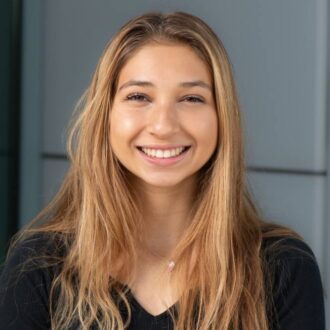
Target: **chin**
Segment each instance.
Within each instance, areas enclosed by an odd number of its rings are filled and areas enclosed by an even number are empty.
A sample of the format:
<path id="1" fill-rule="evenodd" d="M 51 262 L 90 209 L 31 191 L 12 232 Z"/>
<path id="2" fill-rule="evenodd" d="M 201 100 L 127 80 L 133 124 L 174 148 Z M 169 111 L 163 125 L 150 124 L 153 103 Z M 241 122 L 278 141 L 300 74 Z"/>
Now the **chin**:
<path id="1" fill-rule="evenodd" d="M 161 174 L 163 175 L 152 176 L 148 176 L 142 177 L 141 175 L 140 179 L 143 183 L 152 186 L 162 188 L 167 188 L 176 187 L 182 185 L 190 184 L 195 180 L 195 176 L 191 175 L 187 176 L 172 176 L 168 174 Z"/>
<path id="2" fill-rule="evenodd" d="M 163 188 L 168 188 L 176 186 L 181 182 L 183 181 L 177 180 L 152 180 L 148 179 L 150 180 L 142 180 L 145 184 L 156 187 Z"/>

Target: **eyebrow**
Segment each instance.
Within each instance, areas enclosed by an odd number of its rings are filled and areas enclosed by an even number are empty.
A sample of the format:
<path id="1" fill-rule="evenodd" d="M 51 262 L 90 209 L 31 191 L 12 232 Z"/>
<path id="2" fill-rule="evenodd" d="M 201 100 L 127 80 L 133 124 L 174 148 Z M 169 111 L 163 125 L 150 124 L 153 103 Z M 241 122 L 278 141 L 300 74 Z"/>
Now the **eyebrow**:
<path id="1" fill-rule="evenodd" d="M 151 87 L 155 87 L 155 86 L 152 82 L 148 81 L 136 80 L 129 80 L 121 86 L 118 90 L 119 91 L 130 86 L 140 86 Z M 212 93 L 212 89 L 210 85 L 201 80 L 194 80 L 196 81 L 192 81 L 182 82 L 178 84 L 181 87 L 193 87 L 197 86 L 210 90 Z"/>

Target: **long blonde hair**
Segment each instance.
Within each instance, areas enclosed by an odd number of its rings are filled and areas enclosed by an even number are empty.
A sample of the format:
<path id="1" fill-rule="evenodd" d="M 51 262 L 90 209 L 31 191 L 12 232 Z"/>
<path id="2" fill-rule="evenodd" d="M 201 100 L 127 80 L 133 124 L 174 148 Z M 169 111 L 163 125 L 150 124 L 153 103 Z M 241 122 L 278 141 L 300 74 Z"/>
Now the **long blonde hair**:
<path id="1" fill-rule="evenodd" d="M 71 166 L 57 195 L 29 226 L 22 231 L 19 239 L 36 232 L 46 232 L 59 237 L 65 252 L 59 259 L 61 267 L 52 284 L 50 303 L 52 329 L 66 329 L 76 322 L 82 329 L 89 329 L 94 323 L 101 329 L 123 329 L 128 324 L 130 312 L 127 291 L 109 272 L 110 265 L 116 265 L 117 278 L 125 278 L 128 285 L 133 280 L 137 263 L 136 247 L 143 224 L 136 198 L 129 186 L 127 172 L 116 158 L 111 148 L 109 136 L 111 106 L 116 92 L 119 73 L 127 61 L 138 49 L 151 42 L 170 42 L 188 45 L 207 65 L 212 76 L 219 132 L 217 149 L 206 165 L 200 170 L 198 195 L 194 205 L 194 212 L 190 225 L 175 251 L 177 265 L 173 274 L 184 278 L 182 294 L 176 306 L 178 312 L 175 321 L 176 329 L 268 329 L 267 307 L 271 298 L 267 294 L 265 279 L 267 268 L 262 251 L 263 238 L 280 236 L 299 237 L 292 231 L 284 227 L 269 224 L 262 219 L 248 191 L 245 179 L 245 170 L 240 109 L 230 62 L 223 45 L 211 28 L 200 19 L 184 12 L 166 13 L 150 12 L 133 19 L 123 26 L 105 48 L 91 82 L 79 105 L 80 112 L 77 114 L 68 138 L 68 150 Z M 118 300 L 124 303 L 128 312 L 126 323 L 122 318 L 118 306 Z"/>

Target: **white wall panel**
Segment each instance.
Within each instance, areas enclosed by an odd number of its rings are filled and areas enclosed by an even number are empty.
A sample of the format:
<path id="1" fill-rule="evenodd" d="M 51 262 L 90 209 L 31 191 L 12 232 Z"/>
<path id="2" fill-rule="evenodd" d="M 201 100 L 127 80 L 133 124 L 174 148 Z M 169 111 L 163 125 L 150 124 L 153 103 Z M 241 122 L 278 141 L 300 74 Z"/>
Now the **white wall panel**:
<path id="1" fill-rule="evenodd" d="M 215 11 L 210 4 L 206 17 L 222 38 L 234 65 L 242 107 L 246 123 L 247 159 L 249 166 L 301 170 L 324 171 L 326 166 L 325 156 L 326 134 L 326 56 L 327 30 L 326 1 L 291 0 L 269 1 L 253 0 L 247 1 L 219 1 Z"/>
<path id="2" fill-rule="evenodd" d="M 287 225 L 295 230 L 303 237 L 313 250 L 320 264 L 323 269 L 323 260 L 324 242 L 323 237 L 325 226 L 324 218 L 325 220 L 326 204 L 325 202 L 326 176 L 314 176 L 274 173 L 249 172 L 247 178 L 249 186 L 263 213 L 269 220 L 282 224 Z"/>

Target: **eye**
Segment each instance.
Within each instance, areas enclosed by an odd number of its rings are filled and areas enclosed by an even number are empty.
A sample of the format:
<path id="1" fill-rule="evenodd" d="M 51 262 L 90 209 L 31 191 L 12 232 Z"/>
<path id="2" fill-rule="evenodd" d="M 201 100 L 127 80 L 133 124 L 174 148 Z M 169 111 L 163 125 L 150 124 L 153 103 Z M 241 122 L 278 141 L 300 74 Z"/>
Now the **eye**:
<path id="1" fill-rule="evenodd" d="M 189 96 L 187 97 L 183 100 L 188 100 L 188 102 L 193 103 L 204 103 L 204 99 L 200 97 L 194 96 Z"/>
<path id="2" fill-rule="evenodd" d="M 131 94 L 126 97 L 126 100 L 131 101 L 148 101 L 147 97 L 143 94 L 137 93 L 133 93 L 135 94 Z"/>

